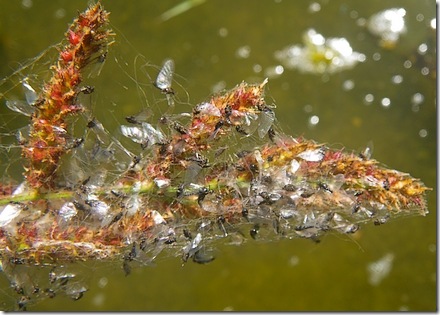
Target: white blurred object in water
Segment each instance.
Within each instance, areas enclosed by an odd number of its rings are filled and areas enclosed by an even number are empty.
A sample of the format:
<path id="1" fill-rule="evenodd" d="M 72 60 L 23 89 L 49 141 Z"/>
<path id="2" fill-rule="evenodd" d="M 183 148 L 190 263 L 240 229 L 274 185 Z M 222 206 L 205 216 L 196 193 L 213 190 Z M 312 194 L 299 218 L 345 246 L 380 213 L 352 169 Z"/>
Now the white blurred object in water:
<path id="1" fill-rule="evenodd" d="M 371 16 L 368 21 L 367 26 L 368 29 L 372 34 L 380 37 L 380 45 L 385 48 L 389 48 L 390 49 L 394 47 L 399 39 L 400 35 L 406 33 L 406 27 L 404 17 L 406 14 L 406 10 L 402 8 L 394 8 L 381 11 Z"/>
<path id="2" fill-rule="evenodd" d="M 368 263 L 367 269 L 369 273 L 369 283 L 374 286 L 375 286 L 379 285 L 382 280 L 388 275 L 391 270 L 393 261 L 394 259 L 394 255 L 393 253 L 389 253 L 385 255 L 385 256 L 378 260 L 369 264 Z"/>
<path id="3" fill-rule="evenodd" d="M 362 62 L 366 59 L 365 55 L 354 51 L 346 38 L 325 38 L 313 29 L 308 29 L 303 36 L 304 46 L 296 45 L 289 46 L 279 51 L 275 51 L 275 58 L 279 60 L 286 68 L 296 68 L 303 72 L 319 74 L 327 73 L 330 74 L 353 68 L 358 62 Z"/>

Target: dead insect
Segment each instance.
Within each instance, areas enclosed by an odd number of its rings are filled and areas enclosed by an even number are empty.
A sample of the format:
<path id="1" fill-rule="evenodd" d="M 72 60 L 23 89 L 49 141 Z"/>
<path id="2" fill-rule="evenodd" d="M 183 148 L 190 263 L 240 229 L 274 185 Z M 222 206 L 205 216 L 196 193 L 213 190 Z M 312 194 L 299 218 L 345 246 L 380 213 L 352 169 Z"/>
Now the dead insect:
<path id="1" fill-rule="evenodd" d="M 124 256 L 124 260 L 127 261 L 131 261 L 137 256 L 136 243 L 137 242 L 134 242 L 130 251 L 131 252 L 126 253 Z"/>
<path id="2" fill-rule="evenodd" d="M 141 160 L 141 158 L 139 156 L 135 155 L 134 157 L 133 155 L 132 164 L 131 163 L 130 168 L 134 168 Z"/>
<path id="3" fill-rule="evenodd" d="M 176 191 L 176 197 L 179 198 L 183 196 L 184 192 L 184 184 L 182 184 L 184 183 L 180 184 Z"/>
<path id="4" fill-rule="evenodd" d="M 196 152 L 194 156 L 189 157 L 188 160 L 196 162 L 200 167 L 205 168 L 209 167 L 210 165 L 208 159 L 209 158 L 207 158 L 201 154 L 197 152 Z"/>
<path id="5" fill-rule="evenodd" d="M 140 123 L 136 118 L 135 116 L 126 116 L 125 118 L 127 122 L 134 124 L 140 124 Z"/>
<path id="6" fill-rule="evenodd" d="M 383 182 L 383 188 L 388 191 L 390 188 L 390 184 L 388 180 L 389 179 L 385 179 Z"/>
<path id="7" fill-rule="evenodd" d="M 191 240 L 192 238 L 191 232 L 186 229 L 183 229 L 183 233 L 186 239 Z"/>
<path id="8" fill-rule="evenodd" d="M 94 92 L 94 87 L 92 86 L 83 86 L 85 87 L 81 87 L 78 93 L 82 93 L 88 95 L 86 94 L 90 94 Z"/>
<path id="9" fill-rule="evenodd" d="M 242 213 L 243 218 L 247 219 L 245 220 L 249 220 L 248 218 L 249 212 L 247 208 L 243 207 L 242 210 L 241 215 Z"/>
<path id="10" fill-rule="evenodd" d="M 320 182 L 318 182 L 318 186 L 319 188 L 324 190 L 329 193 L 333 193 L 333 192 L 326 183 Z"/>
<path id="11" fill-rule="evenodd" d="M 123 269 L 125 276 L 128 276 L 131 272 L 131 266 L 130 266 L 128 261 L 124 260 L 123 263 Z"/>
<path id="12" fill-rule="evenodd" d="M 360 206 L 359 202 L 355 202 L 352 209 L 352 213 L 356 213 L 360 210 L 361 206 Z"/>
<path id="13" fill-rule="evenodd" d="M 253 228 L 250 231 L 250 235 L 255 241 L 260 228 L 259 224 L 255 224 Z"/>
<path id="14" fill-rule="evenodd" d="M 386 216 L 379 218 L 378 218 L 373 221 L 374 223 L 374 225 L 380 225 L 384 224 L 388 221 L 389 217 L 389 215 L 386 215 Z"/>
<path id="15" fill-rule="evenodd" d="M 83 144 L 85 140 L 82 136 L 81 138 L 76 138 L 72 141 L 71 148 L 77 148 L 82 144 Z"/>
<path id="16" fill-rule="evenodd" d="M 217 223 L 220 229 L 223 233 L 224 236 L 226 237 L 228 234 L 224 225 L 226 222 L 226 221 L 223 215 L 220 215 L 217 219 Z"/>
<path id="17" fill-rule="evenodd" d="M 287 184 L 283 186 L 283 190 L 293 192 L 297 190 L 297 187 L 295 185 L 291 184 Z"/>
<path id="18" fill-rule="evenodd" d="M 198 192 L 198 197 L 197 201 L 199 205 L 200 207 L 202 202 L 205 198 L 207 194 L 208 195 L 212 191 L 208 189 L 209 188 L 203 186 L 203 187 L 200 188 Z"/>
<path id="19" fill-rule="evenodd" d="M 196 252 L 195 253 L 193 256 L 193 262 L 201 264 L 206 264 L 211 262 L 216 258 L 212 255 L 211 255 L 204 250 L 202 246 L 202 248 Z"/>
<path id="20" fill-rule="evenodd" d="M 45 288 L 45 293 L 47 294 L 49 298 L 54 298 L 56 295 L 55 291 L 53 289 L 47 288 L 46 290 Z"/>
<path id="21" fill-rule="evenodd" d="M 275 136 L 276 134 L 272 126 L 271 126 L 268 131 L 268 134 L 269 138 L 272 142 L 276 142 L 273 140 L 275 140 Z"/>
<path id="22" fill-rule="evenodd" d="M 187 129 L 177 121 L 173 120 L 166 116 L 162 116 L 159 120 L 159 122 L 168 126 L 176 131 L 181 134 L 184 135 L 188 133 Z"/>
<path id="23" fill-rule="evenodd" d="M 121 212 L 120 212 L 114 217 L 110 223 L 110 225 L 117 222 L 118 221 L 122 218 L 123 214 L 122 210 Z"/>
<path id="24" fill-rule="evenodd" d="M 18 301 L 17 302 L 19 309 L 19 310 L 24 311 L 26 311 L 26 307 L 30 300 L 30 297 L 25 295 L 22 295 Z"/>
<path id="25" fill-rule="evenodd" d="M 235 129 L 236 129 L 236 131 L 246 136 L 248 135 L 248 134 L 241 125 L 237 125 Z"/>

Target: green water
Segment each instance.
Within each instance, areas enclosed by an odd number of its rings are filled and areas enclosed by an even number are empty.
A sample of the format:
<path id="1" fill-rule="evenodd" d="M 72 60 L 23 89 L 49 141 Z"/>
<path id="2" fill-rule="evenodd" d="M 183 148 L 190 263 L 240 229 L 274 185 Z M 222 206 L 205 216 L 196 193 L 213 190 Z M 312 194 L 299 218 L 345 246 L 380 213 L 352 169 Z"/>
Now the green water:
<path id="1" fill-rule="evenodd" d="M 196 104 L 206 99 L 212 92 L 212 87 L 222 82 L 227 89 L 242 81 L 261 82 L 265 77 L 264 69 L 280 64 L 273 56 L 274 52 L 292 44 L 302 42 L 302 33 L 311 26 L 326 37 L 346 37 L 355 51 L 366 54 L 367 60 L 353 68 L 324 79 L 320 76 L 285 69 L 282 75 L 269 79 L 266 100 L 275 103 L 278 123 L 287 134 L 299 135 L 334 146 L 360 150 L 371 140 L 374 146 L 373 157 L 392 168 L 409 173 L 434 189 L 428 196 L 430 213 L 425 217 L 413 217 L 398 219 L 381 226 L 365 225 L 353 236 L 325 235 L 318 244 L 308 240 L 299 239 L 276 242 L 248 242 L 241 246 L 219 245 L 215 262 L 207 265 L 189 263 L 182 267 L 179 258 L 158 259 L 155 266 L 134 269 L 127 278 L 119 265 L 81 264 L 77 268 L 89 271 L 89 290 L 80 301 L 71 301 L 66 298 L 47 299 L 33 306 L 30 310 L 153 310 L 316 311 L 433 311 L 437 309 L 436 240 L 436 83 L 432 73 L 424 76 L 420 71 L 425 66 L 435 71 L 436 63 L 413 62 L 412 68 L 404 68 L 404 61 L 417 56 L 417 46 L 428 43 L 428 54 L 434 57 L 435 33 L 428 25 L 435 15 L 435 1 L 316 1 L 322 8 L 314 14 L 308 10 L 313 1 L 217 1 L 211 0 L 165 22 L 160 21 L 159 16 L 180 1 L 103 1 L 117 35 L 100 76 L 86 82 L 96 87 L 91 102 L 96 117 L 111 131 L 117 130 L 126 115 L 134 114 L 147 103 L 137 92 L 136 86 L 127 75 L 139 74 L 138 83 L 150 83 L 140 69 L 145 61 L 159 66 L 165 58 L 173 58 L 176 65 L 176 79 L 188 94 L 178 87 L 178 96 L 182 101 Z M 18 62 L 31 58 L 50 45 L 59 42 L 76 12 L 84 9 L 88 1 L 34 1 L 29 9 L 22 6 L 28 2 L 0 0 L 0 78 L 9 75 Z M 386 51 L 379 47 L 376 39 L 355 22 L 360 18 L 367 18 L 378 11 L 395 7 L 405 7 L 407 29 L 394 50 Z M 395 255 L 391 270 L 378 286 L 370 285 L 367 265 L 389 254 Z M 2 108 L 2 124 L 17 128 L 26 121 L 6 116 L 7 109 Z M 410 101 L 417 92 L 425 98 L 416 112 Z M 236 51 L 244 45 L 250 48 L 250 55 L 245 59 L 236 57 Z M 0 300 L 11 300 L 12 293 L 4 288 L 0 292 Z M 308 121 L 313 114 L 319 117 L 319 123 L 311 128 Z M 344 90 L 343 85 L 348 79 L 355 83 L 352 90 Z M 374 94 L 374 101 L 368 105 L 363 102 L 366 94 Z M 396 75 L 402 76 L 403 82 L 395 85 L 391 78 Z M 382 98 L 389 98 L 392 104 L 387 107 L 381 105 Z M 377 62 L 372 58 L 376 52 L 382 57 Z M 190 105 L 180 104 L 182 110 L 189 111 Z M 145 67 L 153 74 L 153 67 Z M 0 285 L 8 285 L 2 278 Z"/>

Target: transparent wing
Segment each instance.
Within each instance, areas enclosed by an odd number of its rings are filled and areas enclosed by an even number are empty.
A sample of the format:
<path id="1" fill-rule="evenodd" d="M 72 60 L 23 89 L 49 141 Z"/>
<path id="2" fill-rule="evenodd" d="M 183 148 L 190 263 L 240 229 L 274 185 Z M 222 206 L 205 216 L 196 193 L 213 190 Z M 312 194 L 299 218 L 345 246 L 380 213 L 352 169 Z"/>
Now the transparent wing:
<path id="1" fill-rule="evenodd" d="M 155 82 L 155 86 L 159 89 L 165 92 L 171 89 L 173 73 L 174 73 L 174 62 L 172 59 L 168 59 L 164 62 L 163 66 L 160 71 Z"/>

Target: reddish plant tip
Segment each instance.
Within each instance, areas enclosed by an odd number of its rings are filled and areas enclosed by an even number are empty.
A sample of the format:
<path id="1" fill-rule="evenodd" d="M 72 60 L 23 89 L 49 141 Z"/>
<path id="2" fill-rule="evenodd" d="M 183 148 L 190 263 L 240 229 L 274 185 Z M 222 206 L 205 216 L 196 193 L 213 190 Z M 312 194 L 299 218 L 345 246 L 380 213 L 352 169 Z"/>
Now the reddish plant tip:
<path id="1" fill-rule="evenodd" d="M 61 59 L 65 62 L 67 63 L 68 62 L 72 61 L 73 58 L 72 53 L 73 52 L 66 50 L 65 50 L 60 53 L 60 55 Z"/>
<path id="2" fill-rule="evenodd" d="M 111 35 L 110 30 L 106 29 L 108 15 L 102 8 L 99 3 L 91 6 L 72 23 L 65 35 L 68 42 L 59 51 L 59 62 L 52 67 L 53 75 L 49 82 L 44 85 L 44 89 L 39 97 L 42 105 L 37 107 L 35 113 L 32 117 L 30 138 L 23 150 L 23 155 L 28 161 L 25 175 L 32 187 L 49 187 L 53 186 L 54 173 L 58 168 L 61 156 L 67 152 L 64 138 L 57 135 L 55 130 L 68 130 L 69 126 L 65 125 L 69 116 L 73 116 L 84 109 L 76 103 L 79 86 L 82 81 L 82 69 L 95 58 L 97 54 L 107 50 L 108 41 L 107 37 Z M 40 143 L 46 143 L 48 148 L 40 149 Z M 43 161 L 49 161 L 50 167 L 44 165 Z M 46 128 L 51 126 L 55 128 Z"/>
<path id="3" fill-rule="evenodd" d="M 69 30 L 68 33 L 68 37 L 69 41 L 71 44 L 76 46 L 80 42 L 81 38 L 80 36 L 71 30 Z"/>

